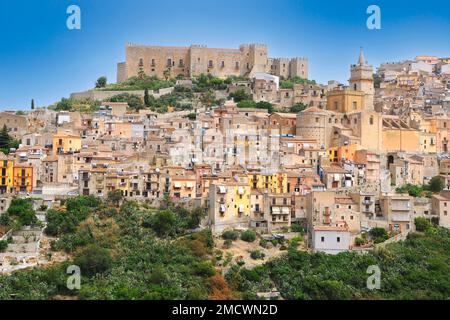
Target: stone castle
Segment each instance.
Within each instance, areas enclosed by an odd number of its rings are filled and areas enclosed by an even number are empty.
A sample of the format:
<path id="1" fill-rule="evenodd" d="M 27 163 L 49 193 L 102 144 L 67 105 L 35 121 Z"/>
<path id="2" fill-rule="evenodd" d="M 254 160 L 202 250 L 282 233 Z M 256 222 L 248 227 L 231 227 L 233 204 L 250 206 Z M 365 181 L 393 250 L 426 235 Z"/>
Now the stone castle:
<path id="1" fill-rule="evenodd" d="M 250 76 L 258 72 L 268 73 L 286 78 L 298 76 L 304 78 L 308 78 L 308 58 L 269 58 L 267 45 L 261 44 L 243 44 L 237 49 L 208 48 L 202 45 L 192 45 L 188 47 L 154 46 L 126 44 L 126 61 L 117 64 L 117 81 L 122 82 L 142 72 L 149 76 L 156 76 L 160 78 L 181 76 L 188 77 L 194 77 L 203 74 L 210 74 L 217 77 L 238 76 Z"/>

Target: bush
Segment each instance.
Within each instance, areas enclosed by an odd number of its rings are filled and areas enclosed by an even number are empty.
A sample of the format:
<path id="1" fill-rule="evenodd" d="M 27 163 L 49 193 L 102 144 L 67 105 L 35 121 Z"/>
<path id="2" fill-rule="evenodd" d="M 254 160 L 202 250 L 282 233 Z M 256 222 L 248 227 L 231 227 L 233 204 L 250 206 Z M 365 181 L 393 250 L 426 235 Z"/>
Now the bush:
<path id="1" fill-rule="evenodd" d="M 240 234 L 236 231 L 227 230 L 222 233 L 222 238 L 226 240 L 230 240 L 233 241 L 238 239 L 239 235 Z"/>
<path id="2" fill-rule="evenodd" d="M 37 218 L 34 210 L 32 205 L 32 201 L 29 199 L 14 198 L 11 203 L 6 213 L 11 217 L 15 217 L 17 218 L 16 222 L 22 225 L 28 226 L 33 225 L 37 222 Z"/>
<path id="3" fill-rule="evenodd" d="M 356 237 L 355 240 L 355 245 L 360 246 L 365 244 L 365 240 L 360 237 Z"/>
<path id="4" fill-rule="evenodd" d="M 294 232 L 298 232 L 304 234 L 305 232 L 305 228 L 299 224 L 292 224 L 291 227 L 291 231 Z"/>
<path id="5" fill-rule="evenodd" d="M 444 188 L 444 180 L 439 176 L 434 176 L 430 181 L 427 187 L 427 189 L 433 192 L 437 192 L 435 193 L 442 191 Z"/>
<path id="6" fill-rule="evenodd" d="M 370 230 L 370 234 L 372 237 L 374 241 L 374 243 L 380 243 L 386 241 L 389 237 L 387 232 L 384 228 L 380 228 L 378 227 Z"/>
<path id="7" fill-rule="evenodd" d="M 8 241 L 6 240 L 0 240 L 0 252 L 4 252 L 8 246 Z"/>
<path id="8" fill-rule="evenodd" d="M 177 221 L 177 217 L 172 211 L 168 210 L 161 210 L 152 215 L 149 222 L 150 227 L 154 230 L 159 237 L 164 237 L 172 235 L 176 231 L 175 229 Z"/>
<path id="9" fill-rule="evenodd" d="M 7 226 L 11 221 L 11 220 L 8 213 L 3 213 L 5 214 L 0 215 L 0 225 Z"/>
<path id="10" fill-rule="evenodd" d="M 253 250 L 252 252 L 251 250 L 250 257 L 255 260 L 261 259 L 264 259 L 265 255 L 264 253 L 259 250 Z"/>
<path id="11" fill-rule="evenodd" d="M 74 263 L 81 268 L 81 273 L 86 275 L 91 276 L 102 273 L 106 271 L 110 268 L 112 263 L 112 259 L 108 250 L 100 247 L 94 244 L 88 247 L 81 252 L 75 259 Z"/>
<path id="12" fill-rule="evenodd" d="M 416 227 L 416 231 L 423 232 L 425 232 L 431 225 L 430 221 L 427 219 L 423 217 L 416 217 L 414 221 Z"/>
<path id="13" fill-rule="evenodd" d="M 228 249 L 229 248 L 230 248 L 232 244 L 232 240 L 230 239 L 226 239 L 224 242 L 224 247 Z"/>
<path id="14" fill-rule="evenodd" d="M 261 239 L 259 243 L 260 246 L 264 248 L 268 247 L 267 246 L 268 241 L 264 239 Z"/>
<path id="15" fill-rule="evenodd" d="M 250 230 L 245 230 L 241 235 L 241 240 L 248 242 L 252 242 L 256 240 L 256 233 L 254 231 Z"/>

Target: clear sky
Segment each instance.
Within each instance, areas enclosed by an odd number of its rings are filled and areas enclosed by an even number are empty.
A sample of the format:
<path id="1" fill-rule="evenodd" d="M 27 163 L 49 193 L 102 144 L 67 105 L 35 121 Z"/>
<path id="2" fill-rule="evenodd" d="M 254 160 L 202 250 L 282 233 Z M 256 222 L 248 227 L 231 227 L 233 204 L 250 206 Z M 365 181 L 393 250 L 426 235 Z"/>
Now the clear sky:
<path id="1" fill-rule="evenodd" d="M 331 79 L 346 82 L 349 76 L 349 65 L 356 62 L 360 46 L 364 47 L 366 59 L 375 66 L 382 62 L 403 60 L 422 54 L 450 56 L 450 1 L 372 0 L 204 0 L 129 0 L 125 1 L 107 0 L 0 0 L 0 109 L 28 109 L 33 97 L 38 107 L 48 105 L 73 92 L 91 88 L 99 76 L 105 75 L 111 83 L 116 81 L 116 63 L 124 60 L 126 42 L 145 44 L 174 45 L 204 44 L 210 47 L 227 47 L 236 48 L 243 43 L 266 43 L 269 47 L 269 56 L 274 57 L 306 56 L 310 61 L 310 78 L 323 83 Z M 366 8 L 373 3 L 381 8 L 381 30 L 369 30 L 366 26 Z M 66 9 L 71 3 L 81 7 L 81 30 L 68 30 Z"/>

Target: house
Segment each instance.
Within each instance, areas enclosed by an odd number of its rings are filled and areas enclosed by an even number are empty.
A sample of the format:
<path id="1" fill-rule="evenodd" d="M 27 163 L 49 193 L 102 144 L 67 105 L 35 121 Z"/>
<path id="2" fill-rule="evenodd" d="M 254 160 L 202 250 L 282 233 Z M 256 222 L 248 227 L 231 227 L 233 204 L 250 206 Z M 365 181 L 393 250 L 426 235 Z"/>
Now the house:
<path id="1" fill-rule="evenodd" d="M 336 254 L 350 250 L 351 241 L 350 243 L 350 233 L 347 227 L 343 226 L 329 225 L 331 226 L 314 226 L 312 230 L 312 241 L 311 246 L 314 251 L 319 252 L 323 252 L 329 254 Z"/>
<path id="2" fill-rule="evenodd" d="M 439 219 L 439 225 L 446 228 L 450 228 L 450 191 L 448 190 L 444 190 L 438 195 L 434 195 L 432 198 L 432 209 L 433 215 L 435 215 L 440 218 Z"/>

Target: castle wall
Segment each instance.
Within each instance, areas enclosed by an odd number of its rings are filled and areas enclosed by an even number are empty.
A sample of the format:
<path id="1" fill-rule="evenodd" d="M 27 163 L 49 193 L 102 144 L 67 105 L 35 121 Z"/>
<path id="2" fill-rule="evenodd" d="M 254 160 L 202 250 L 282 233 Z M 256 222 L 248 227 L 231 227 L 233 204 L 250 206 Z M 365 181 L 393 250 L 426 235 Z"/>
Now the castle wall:
<path id="1" fill-rule="evenodd" d="M 267 72 L 276 75 L 281 75 L 286 78 L 294 76 L 308 77 L 308 60 L 303 58 L 285 59 L 268 59 L 268 47 L 263 44 L 245 44 L 236 49 L 210 48 L 200 45 L 194 45 L 186 47 L 146 46 L 127 44 L 126 49 L 126 61 L 117 65 L 117 80 L 121 82 L 142 72 L 149 76 L 156 76 L 163 79 L 168 70 L 170 78 L 180 75 L 187 77 L 194 77 L 204 74 L 210 74 L 217 77 L 238 76 L 251 76 L 257 72 Z M 273 71 L 274 63 L 278 71 Z"/>

